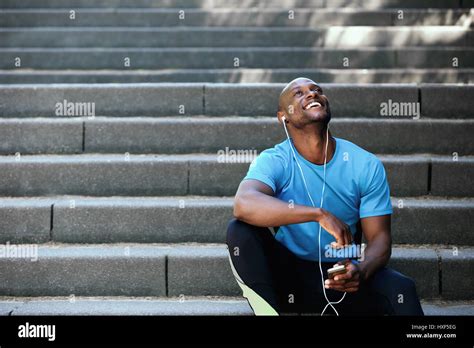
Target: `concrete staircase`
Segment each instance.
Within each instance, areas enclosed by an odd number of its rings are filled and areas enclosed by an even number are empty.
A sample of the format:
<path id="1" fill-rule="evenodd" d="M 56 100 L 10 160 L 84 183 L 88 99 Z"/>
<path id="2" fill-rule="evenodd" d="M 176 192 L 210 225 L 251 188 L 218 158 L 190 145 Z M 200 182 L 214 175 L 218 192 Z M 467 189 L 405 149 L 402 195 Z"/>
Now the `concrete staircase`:
<path id="1" fill-rule="evenodd" d="M 98 4 L 92 0 L 2 1 L 0 13 L 0 246 L 0 315 L 71 314 L 208 315 L 246 315 L 252 313 L 231 273 L 225 245 L 225 227 L 232 214 L 232 198 L 250 163 L 220 161 L 218 150 L 264 150 L 285 138 L 275 119 L 278 93 L 287 81 L 298 76 L 307 76 L 321 82 L 332 104 L 334 135 L 350 140 L 379 155 L 387 170 L 395 213 L 392 224 L 394 245 L 391 266 L 415 279 L 427 314 L 474 315 L 474 141 L 473 32 L 471 2 L 443 0 L 426 2 L 397 0 L 349 1 L 296 0 L 242 1 L 237 9 L 220 0 L 171 1 L 145 0 L 104 0 Z M 390 101 L 420 104 L 420 116 L 381 117 L 381 104 Z M 74 115 L 58 115 L 58 102 L 94 105 L 94 116 L 74 110 Z M 38 251 L 37 258 L 1 257 L 1 251 L 19 245 Z"/>

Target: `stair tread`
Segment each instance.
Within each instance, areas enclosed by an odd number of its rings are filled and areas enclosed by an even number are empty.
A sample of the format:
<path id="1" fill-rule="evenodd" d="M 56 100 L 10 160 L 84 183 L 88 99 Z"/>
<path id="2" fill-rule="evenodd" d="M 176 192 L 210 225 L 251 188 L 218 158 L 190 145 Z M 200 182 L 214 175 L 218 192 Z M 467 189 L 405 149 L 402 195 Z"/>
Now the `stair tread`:
<path id="1" fill-rule="evenodd" d="M 112 123 L 127 123 L 131 122 L 138 123 L 186 123 L 190 122 L 199 123 L 252 123 L 275 124 L 277 121 L 276 116 L 241 116 L 237 115 L 219 116 L 196 115 L 188 116 L 143 116 L 138 115 L 134 116 L 125 116 L 121 117 L 107 116 L 94 116 L 94 118 L 78 116 L 79 117 L 65 117 L 61 118 L 43 117 L 0 117 L 0 122 L 5 123 L 47 122 L 48 123 L 74 122 L 81 121 L 96 121 Z M 402 116 L 396 117 L 382 116 L 376 115 L 373 117 L 338 117 L 331 120 L 331 124 L 335 124 L 344 122 L 359 123 L 395 123 L 414 122 L 411 117 Z M 447 123 L 454 124 L 474 124 L 474 119 L 431 118 L 427 117 L 421 117 L 415 122 L 425 124 L 443 124 Z"/>
<path id="2" fill-rule="evenodd" d="M 159 74 L 171 72 L 177 73 L 202 72 L 231 72 L 236 73 L 235 69 L 224 68 L 220 69 L 197 69 L 193 68 L 185 69 L 135 69 L 132 67 L 126 70 L 118 69 L 32 69 L 25 68 L 9 69 L 0 69 L 0 74 L 73 74 L 102 74 L 106 73 L 127 74 Z M 467 68 L 463 67 L 455 68 L 403 68 L 373 68 L 369 69 L 347 68 L 342 69 L 324 68 L 252 68 L 247 68 L 243 67 L 238 69 L 239 72 L 250 72 L 255 71 L 266 72 L 306 72 L 310 73 L 321 72 L 331 72 L 341 74 L 348 74 L 356 72 L 362 73 L 375 72 L 388 72 L 399 73 L 422 72 L 474 72 L 474 68 Z"/>
<path id="3" fill-rule="evenodd" d="M 22 155 L 20 161 L 13 156 L 0 156 L 0 163 L 36 163 L 46 161 L 50 163 L 79 162 L 84 162 L 117 161 L 124 162 L 124 154 L 81 153 L 79 154 L 48 154 Z M 129 158 L 130 162 L 137 161 L 187 161 L 192 160 L 215 161 L 218 154 L 214 153 L 188 153 L 184 154 L 130 154 Z M 428 161 L 429 159 L 444 161 L 454 161 L 452 156 L 424 153 L 422 154 L 375 154 L 380 160 L 398 160 L 406 162 Z M 474 155 L 458 156 L 458 162 L 464 161 L 469 163 L 474 162 Z"/>
<path id="4" fill-rule="evenodd" d="M 0 315 L 134 315 L 254 315 L 246 299 L 239 297 L 203 297 L 193 296 L 171 297 L 72 297 L 24 297 L 10 298 L 0 297 Z M 422 305 L 425 315 L 474 315 L 474 301 L 432 301 L 422 300 Z"/>
<path id="5" fill-rule="evenodd" d="M 221 203 L 233 202 L 234 196 L 208 196 L 196 195 L 174 196 L 164 195 L 166 196 L 93 196 L 71 195 L 53 195 L 49 196 L 39 196 L 17 197 L 0 196 L 0 202 L 5 205 L 14 203 L 29 202 L 34 203 L 44 201 L 68 202 L 72 199 L 77 201 L 92 202 L 125 202 L 129 201 L 144 202 L 175 202 L 178 200 L 184 200 L 209 203 L 216 202 L 223 202 Z M 414 197 L 406 196 L 390 196 L 394 200 L 404 199 L 404 203 L 408 203 L 419 206 L 426 205 L 444 204 L 448 205 L 465 204 L 470 204 L 474 202 L 474 197 L 455 197 L 433 196 L 420 196 Z"/>
<path id="6" fill-rule="evenodd" d="M 51 242 L 37 245 L 40 258 L 47 257 L 54 257 L 63 258 L 87 256 L 92 257 L 113 257 L 120 256 L 124 258 L 134 256 L 139 257 L 144 255 L 160 257 L 166 255 L 176 255 L 188 257 L 201 256 L 227 256 L 227 248 L 226 244 L 220 243 L 200 243 L 196 242 L 180 243 L 118 243 L 96 244 L 78 244 Z M 453 248 L 443 245 L 419 244 L 415 245 L 403 244 L 396 244 L 392 246 L 392 257 L 429 258 L 437 251 L 444 252 L 451 252 Z M 464 251 L 465 255 L 470 259 L 474 259 L 474 246 L 466 246 L 458 245 L 458 251 Z M 125 255 L 123 251 L 124 247 L 130 247 L 130 255 Z"/>

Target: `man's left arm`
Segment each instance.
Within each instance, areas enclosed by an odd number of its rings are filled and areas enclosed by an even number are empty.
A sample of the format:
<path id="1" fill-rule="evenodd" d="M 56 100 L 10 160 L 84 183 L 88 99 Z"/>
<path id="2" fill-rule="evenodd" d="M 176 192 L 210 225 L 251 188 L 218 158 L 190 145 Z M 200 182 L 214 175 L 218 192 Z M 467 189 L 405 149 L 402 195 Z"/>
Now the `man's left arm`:
<path id="1" fill-rule="evenodd" d="M 368 217 L 361 220 L 362 230 L 367 241 L 367 247 L 364 251 L 364 260 L 359 263 L 360 272 L 363 280 L 367 280 L 378 270 L 386 266 L 390 258 L 391 254 L 391 215 Z"/>

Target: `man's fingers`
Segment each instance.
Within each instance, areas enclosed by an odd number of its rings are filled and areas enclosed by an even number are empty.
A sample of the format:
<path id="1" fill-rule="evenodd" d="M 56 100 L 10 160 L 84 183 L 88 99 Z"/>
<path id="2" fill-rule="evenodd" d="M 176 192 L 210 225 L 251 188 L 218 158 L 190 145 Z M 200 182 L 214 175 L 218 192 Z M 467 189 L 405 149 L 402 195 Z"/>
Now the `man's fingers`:
<path id="1" fill-rule="evenodd" d="M 358 281 L 354 281 L 352 282 L 348 282 L 344 284 L 344 287 L 347 288 L 354 288 L 354 287 L 358 288 L 359 287 L 359 283 Z"/>
<path id="2" fill-rule="evenodd" d="M 346 288 L 344 285 L 340 284 L 336 284 L 332 283 L 334 284 L 325 284 L 325 287 L 326 289 L 341 290 L 341 291 Z"/>
<path id="3" fill-rule="evenodd" d="M 345 290 L 342 291 L 349 292 L 354 292 L 358 291 L 358 288 L 354 287 L 350 288 L 346 288 Z"/>
<path id="4" fill-rule="evenodd" d="M 347 239 L 347 243 L 348 245 L 352 244 L 353 239 L 352 236 L 351 232 L 348 226 L 346 232 Z"/>
<path id="5" fill-rule="evenodd" d="M 345 273 L 336 275 L 334 278 L 336 281 L 339 280 L 355 280 L 359 279 L 359 273 L 354 270 L 350 270 Z"/>
<path id="6" fill-rule="evenodd" d="M 345 229 L 343 229 L 340 238 L 340 242 L 343 246 L 347 245 L 347 238 Z"/>
<path id="7" fill-rule="evenodd" d="M 325 283 L 325 288 L 328 289 L 335 290 L 339 291 L 352 292 L 358 291 L 359 287 L 359 283 L 357 282 L 351 282 L 343 285 L 338 284 L 326 285 Z"/>
<path id="8" fill-rule="evenodd" d="M 337 281 L 333 279 L 328 279 L 325 281 L 325 285 L 334 286 L 340 286 L 344 285 L 346 281 L 344 280 Z"/>
<path id="9" fill-rule="evenodd" d="M 353 236 L 352 234 L 349 226 L 347 226 L 347 232 L 349 239 L 349 243 L 352 243 L 353 241 Z"/>
<path id="10" fill-rule="evenodd" d="M 334 280 L 339 281 L 339 280 L 343 280 L 345 281 L 353 278 L 353 274 L 350 273 L 352 272 L 347 272 L 345 273 L 336 275 L 334 278 Z"/>
<path id="11" fill-rule="evenodd" d="M 348 245 L 352 244 L 353 240 L 351 232 L 349 228 L 348 228 L 347 232 L 348 240 Z"/>
<path id="12" fill-rule="evenodd" d="M 331 245 L 333 248 L 344 247 L 349 245 L 352 244 L 353 239 L 352 238 L 352 234 L 351 234 L 349 229 L 347 229 L 339 236 L 341 237 L 336 237 L 336 242 L 332 242 Z"/>
<path id="13" fill-rule="evenodd" d="M 347 236 L 345 232 L 345 231 L 342 232 L 341 241 L 345 247 L 347 244 Z"/>
<path id="14" fill-rule="evenodd" d="M 325 285 L 327 285 L 331 287 L 340 287 L 338 286 L 347 287 L 351 287 L 358 286 L 359 282 L 358 280 L 349 280 L 351 281 L 343 280 L 326 280 L 325 283 Z"/>
<path id="15" fill-rule="evenodd" d="M 339 291 L 344 292 L 353 292 L 358 291 L 358 287 L 353 286 L 355 287 L 338 286 L 329 286 L 331 287 L 326 287 L 327 289 Z"/>

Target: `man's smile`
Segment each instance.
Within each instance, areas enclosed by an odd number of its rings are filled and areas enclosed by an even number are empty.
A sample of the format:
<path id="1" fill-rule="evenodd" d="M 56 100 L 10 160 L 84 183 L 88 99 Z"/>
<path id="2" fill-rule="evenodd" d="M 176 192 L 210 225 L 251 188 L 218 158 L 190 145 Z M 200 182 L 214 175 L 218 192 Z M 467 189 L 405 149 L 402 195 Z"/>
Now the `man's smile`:
<path id="1" fill-rule="evenodd" d="M 316 101 L 313 101 L 311 102 L 305 106 L 303 107 L 305 108 L 302 109 L 307 110 L 311 108 L 318 108 L 322 107 L 322 104 L 321 103 Z"/>

